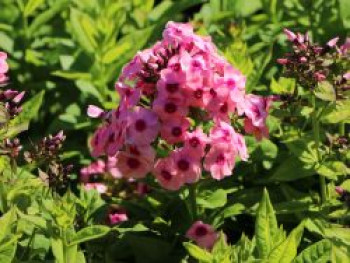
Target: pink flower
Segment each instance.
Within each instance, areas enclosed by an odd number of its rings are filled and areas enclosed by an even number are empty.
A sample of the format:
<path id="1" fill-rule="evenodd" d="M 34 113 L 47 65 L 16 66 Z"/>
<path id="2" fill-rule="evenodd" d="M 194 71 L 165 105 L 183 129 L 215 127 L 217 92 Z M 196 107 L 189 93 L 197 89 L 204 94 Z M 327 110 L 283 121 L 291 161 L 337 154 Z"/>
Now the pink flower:
<path id="1" fill-rule="evenodd" d="M 269 131 L 267 127 L 265 126 L 260 127 L 256 126 L 253 125 L 252 120 L 248 119 L 250 118 L 245 118 L 244 122 L 244 126 L 245 132 L 249 134 L 253 134 L 258 141 L 262 140 L 262 138 L 268 138 L 269 136 Z"/>
<path id="2" fill-rule="evenodd" d="M 106 144 L 108 140 L 109 130 L 109 126 L 105 125 L 98 128 L 95 132 L 90 142 L 90 143 L 92 150 L 92 156 L 97 157 L 103 154 L 104 153 Z"/>
<path id="3" fill-rule="evenodd" d="M 25 94 L 25 91 L 23 91 L 18 94 L 12 99 L 13 103 L 18 104 L 20 103 L 23 98 Z"/>
<path id="4" fill-rule="evenodd" d="M 98 107 L 93 105 L 89 105 L 87 111 L 87 115 L 92 118 L 100 118 L 104 116 L 104 110 L 102 110 L 102 109 Z"/>
<path id="5" fill-rule="evenodd" d="M 336 186 L 335 188 L 335 192 L 336 191 L 338 195 L 343 195 L 343 194 L 345 191 L 342 187 L 338 186 Z"/>
<path id="6" fill-rule="evenodd" d="M 160 119 L 163 120 L 178 118 L 186 116 L 188 109 L 184 103 L 184 99 L 180 98 L 167 98 L 159 96 L 156 100 L 154 100 L 152 107 L 153 111 L 156 112 Z"/>
<path id="7" fill-rule="evenodd" d="M 136 187 L 136 193 L 141 197 L 146 195 L 151 192 L 151 189 L 149 185 L 145 183 L 141 182 L 137 182 Z"/>
<path id="8" fill-rule="evenodd" d="M 115 85 L 115 89 L 117 90 L 121 97 L 121 103 L 125 105 L 127 109 L 134 106 L 137 105 L 140 99 L 141 94 L 139 89 L 132 88 L 129 86 L 121 82 L 117 82 Z"/>
<path id="9" fill-rule="evenodd" d="M 107 187 L 105 184 L 101 183 L 88 183 L 84 184 L 84 186 L 85 190 L 95 190 L 101 194 L 106 193 L 108 188 Z"/>
<path id="10" fill-rule="evenodd" d="M 330 47 L 332 47 L 336 46 L 337 43 L 339 39 L 339 37 L 336 37 L 328 41 L 326 45 Z"/>
<path id="11" fill-rule="evenodd" d="M 186 93 L 187 104 L 190 106 L 202 108 L 206 107 L 208 102 L 209 102 L 207 98 L 209 98 L 209 89 L 201 84 L 198 84 L 198 86 L 194 85 L 188 86 L 188 88 L 186 91 L 187 95 Z"/>
<path id="12" fill-rule="evenodd" d="M 85 183 L 89 182 L 90 177 L 91 175 L 102 174 L 105 172 L 105 162 L 102 160 L 96 160 L 98 161 L 94 162 L 87 166 L 82 168 L 80 171 L 81 179 L 81 181 Z"/>
<path id="13" fill-rule="evenodd" d="M 198 128 L 192 132 L 187 132 L 185 135 L 185 142 L 184 146 L 187 151 L 193 156 L 198 157 L 199 159 L 203 157 L 204 155 L 206 146 L 209 142 L 209 140 L 207 136 L 203 131 L 201 128 Z"/>
<path id="14" fill-rule="evenodd" d="M 225 122 L 222 121 L 217 123 L 211 128 L 209 137 L 210 137 L 211 142 L 214 144 L 225 144 L 229 146 L 232 145 L 233 139 L 234 134 L 235 132 L 232 126 L 229 124 Z"/>
<path id="15" fill-rule="evenodd" d="M 105 172 L 112 176 L 114 179 L 118 179 L 122 178 L 122 174 L 120 174 L 120 173 L 117 167 L 116 168 L 117 162 L 117 158 L 113 156 L 108 156 L 107 160 L 105 162 Z"/>
<path id="16" fill-rule="evenodd" d="M 350 38 L 348 38 L 350 37 L 346 38 L 345 42 L 340 48 L 340 54 L 345 55 L 346 55 L 346 54 L 350 49 Z"/>
<path id="17" fill-rule="evenodd" d="M 236 156 L 234 150 L 225 144 L 212 144 L 211 148 L 205 157 L 203 166 L 205 170 L 209 172 L 214 179 L 219 180 L 223 179 L 225 177 L 232 175 L 232 171 L 235 165 L 235 158 Z"/>
<path id="18" fill-rule="evenodd" d="M 117 152 L 123 145 L 125 141 L 126 127 L 124 123 L 122 122 L 115 122 L 117 123 L 113 123 L 108 126 L 108 139 L 106 143 L 105 149 L 105 153 L 109 156 L 114 156 Z"/>
<path id="19" fill-rule="evenodd" d="M 288 39 L 289 40 L 293 42 L 297 37 L 293 32 L 285 28 L 284 31 L 284 32 Z"/>
<path id="20" fill-rule="evenodd" d="M 157 180 L 160 185 L 164 188 L 168 190 L 172 190 L 173 191 L 178 190 L 183 186 L 184 182 L 182 173 L 178 173 L 174 162 L 172 158 L 168 157 L 167 158 L 159 159 L 156 163 L 153 170 L 153 173 Z"/>
<path id="21" fill-rule="evenodd" d="M 183 88 L 182 86 L 185 80 L 185 75 L 181 72 L 176 71 L 169 69 L 165 69 L 161 71 L 161 77 L 157 84 L 158 95 L 159 97 L 168 98 L 182 99 L 182 95 L 181 91 Z"/>
<path id="22" fill-rule="evenodd" d="M 285 65 L 289 63 L 289 60 L 286 58 L 279 58 L 278 60 L 277 58 L 277 63 L 282 64 L 280 65 Z"/>
<path id="23" fill-rule="evenodd" d="M 120 210 L 108 214 L 109 223 L 112 225 L 114 225 L 119 224 L 128 220 L 128 217 L 125 211 L 121 210 Z"/>
<path id="24" fill-rule="evenodd" d="M 241 156 L 240 157 L 243 161 L 247 161 L 249 157 L 249 156 L 245 142 L 244 136 L 234 131 L 232 139 L 233 145 L 233 149 L 237 155 Z"/>
<path id="25" fill-rule="evenodd" d="M 159 124 L 157 115 L 153 111 L 140 107 L 136 107 L 130 115 L 129 119 L 129 123 L 127 131 L 127 136 L 129 141 L 135 144 L 140 145 L 148 145 L 153 142 L 156 137 L 158 133 L 159 128 Z"/>
<path id="26" fill-rule="evenodd" d="M 6 73 L 8 72 L 9 68 L 9 67 L 6 61 L 7 57 L 7 54 L 3 52 L 0 52 L 0 84 L 6 81 L 7 79 Z"/>
<path id="27" fill-rule="evenodd" d="M 188 230 L 186 234 L 186 237 L 196 242 L 197 245 L 201 247 L 206 249 L 211 250 L 218 238 L 218 233 L 214 230 L 212 226 L 204 223 L 201 221 L 196 221 Z"/>
<path id="28" fill-rule="evenodd" d="M 152 170 L 154 162 L 155 153 L 152 147 L 146 146 L 140 147 L 132 145 L 132 146 L 127 147 L 126 151 L 121 151 L 117 152 L 116 156 L 117 162 L 116 166 L 123 177 L 128 178 L 138 179 L 143 178 Z"/>
<path id="29" fill-rule="evenodd" d="M 316 81 L 320 82 L 325 80 L 326 78 L 326 76 L 321 72 L 315 72 L 314 75 L 314 79 L 315 77 Z"/>
<path id="30" fill-rule="evenodd" d="M 180 148 L 172 152 L 170 156 L 173 161 L 178 174 L 181 174 L 185 183 L 194 183 L 198 181 L 200 177 L 201 173 L 201 168 L 199 160 L 192 155 L 190 153 L 187 149 L 183 148 Z"/>
<path id="31" fill-rule="evenodd" d="M 186 132 L 190 125 L 188 120 L 184 118 L 180 118 L 182 119 L 175 119 L 165 122 L 161 125 L 161 137 L 170 144 L 172 144 L 184 141 Z"/>
<path id="32" fill-rule="evenodd" d="M 265 122 L 268 115 L 268 111 L 270 107 L 271 103 L 273 99 L 272 97 L 262 97 L 257 95 L 251 94 L 247 95 L 246 96 L 246 102 L 245 113 L 248 118 L 252 120 L 253 125 L 257 127 L 261 127 L 265 126 Z"/>

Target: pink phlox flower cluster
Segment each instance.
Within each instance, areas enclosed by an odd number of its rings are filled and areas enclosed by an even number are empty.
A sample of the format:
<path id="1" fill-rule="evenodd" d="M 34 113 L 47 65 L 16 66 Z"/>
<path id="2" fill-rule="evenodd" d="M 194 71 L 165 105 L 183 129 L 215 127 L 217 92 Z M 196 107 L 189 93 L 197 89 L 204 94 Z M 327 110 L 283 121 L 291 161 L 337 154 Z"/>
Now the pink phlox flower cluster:
<path id="1" fill-rule="evenodd" d="M 0 84 L 1 84 L 6 82 L 8 78 L 6 75 L 9 69 L 9 67 L 6 60 L 7 60 L 7 54 L 3 52 L 0 52 Z"/>
<path id="2" fill-rule="evenodd" d="M 208 250 L 211 250 L 215 244 L 215 243 L 218 239 L 219 235 L 218 234 L 213 228 L 211 225 L 203 223 L 202 221 L 196 221 L 188 230 L 186 234 L 186 237 L 196 242 L 197 245 Z"/>
<path id="3" fill-rule="evenodd" d="M 104 119 L 104 124 L 98 128 L 91 140 L 92 155 L 96 157 L 105 154 L 116 158 L 116 166 L 122 176 L 126 178 L 141 179 L 151 172 L 164 188 L 171 190 L 177 190 L 185 184 L 190 184 L 199 180 L 203 169 L 209 172 L 213 178 L 219 180 L 232 174 L 236 159 L 247 160 L 248 155 L 243 135 L 231 127 L 232 116 L 245 117 L 245 130 L 260 139 L 268 136 L 266 121 L 271 100 L 255 95 L 246 95 L 245 90 L 246 78 L 220 55 L 209 37 L 203 37 L 195 34 L 191 25 L 169 22 L 163 34 L 163 39 L 155 44 L 152 48 L 141 51 L 124 67 L 115 87 L 120 96 L 120 103 L 117 109 L 107 112 L 95 106 L 89 106 L 88 113 L 90 117 Z M 168 152 L 167 156 L 159 157 L 155 150 L 161 149 Z"/>

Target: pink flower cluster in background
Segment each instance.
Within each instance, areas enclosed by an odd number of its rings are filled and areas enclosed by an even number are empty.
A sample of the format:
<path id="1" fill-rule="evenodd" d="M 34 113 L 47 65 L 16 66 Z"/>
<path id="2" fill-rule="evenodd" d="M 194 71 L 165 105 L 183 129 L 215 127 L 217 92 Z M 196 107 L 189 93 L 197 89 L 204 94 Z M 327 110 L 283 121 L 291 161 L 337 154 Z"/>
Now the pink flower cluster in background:
<path id="1" fill-rule="evenodd" d="M 231 125 L 232 116 L 241 117 L 246 132 L 255 135 L 257 139 L 268 136 L 266 120 L 272 99 L 245 93 L 245 77 L 228 63 L 219 53 L 209 37 L 204 37 L 194 34 L 192 27 L 188 24 L 169 22 L 163 33 L 163 39 L 152 47 L 138 53 L 124 68 L 115 87 L 120 97 L 119 108 L 106 112 L 95 106 L 90 105 L 87 112 L 90 117 L 103 119 L 104 123 L 96 131 L 91 139 L 92 155 L 96 157 L 106 155 L 115 160 L 116 171 L 112 173 L 125 178 L 140 179 L 152 172 L 160 185 L 169 190 L 178 190 L 185 184 L 192 184 L 199 180 L 204 169 L 215 179 L 219 180 L 231 175 L 237 157 L 244 161 L 248 159 L 247 149 L 243 135 Z"/>
<path id="2" fill-rule="evenodd" d="M 9 68 L 9 67 L 6 61 L 7 57 L 7 54 L 3 52 L 0 52 L 0 84 L 4 83 L 6 82 L 8 78 L 7 79 L 6 73 L 8 72 Z"/>
<path id="3" fill-rule="evenodd" d="M 16 90 L 6 89 L 8 90 L 1 90 L 0 93 L 0 101 L 5 108 L 6 108 L 8 115 L 11 119 L 18 115 L 22 110 L 21 103 L 22 100 L 25 94 L 25 92 L 24 91 L 20 92 Z M 8 78 L 6 74 L 8 72 L 9 68 L 8 64 L 7 63 L 7 54 L 3 52 L 0 51 L 0 86 L 3 84 L 7 85 L 6 81 L 7 83 Z"/>

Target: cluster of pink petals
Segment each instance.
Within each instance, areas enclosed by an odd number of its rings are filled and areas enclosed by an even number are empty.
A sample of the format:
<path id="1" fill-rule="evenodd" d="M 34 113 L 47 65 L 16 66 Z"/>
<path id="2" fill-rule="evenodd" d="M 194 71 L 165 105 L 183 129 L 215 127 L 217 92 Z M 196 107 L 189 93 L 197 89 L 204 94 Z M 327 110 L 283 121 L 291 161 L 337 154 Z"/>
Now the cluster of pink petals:
<path id="1" fill-rule="evenodd" d="M 0 84 L 1 84 L 7 81 L 7 78 L 6 73 L 8 72 L 9 68 L 9 67 L 6 61 L 7 57 L 7 54 L 3 52 L 0 52 Z"/>
<path id="2" fill-rule="evenodd" d="M 209 37 L 195 35 L 192 27 L 188 24 L 169 22 L 163 34 L 163 39 L 151 48 L 141 51 L 124 68 L 115 87 L 120 97 L 120 103 L 117 109 L 107 112 L 95 106 L 90 105 L 87 112 L 90 117 L 104 119 L 104 124 L 98 128 L 91 139 L 92 155 L 96 157 L 104 154 L 116 158 L 116 167 L 124 178 L 141 179 L 151 172 L 164 188 L 171 190 L 177 190 L 185 184 L 190 184 L 199 180 L 203 169 L 210 173 L 213 178 L 219 180 L 232 174 L 236 159 L 247 160 L 248 155 L 243 135 L 231 126 L 232 116 L 241 116 L 244 120 L 245 132 L 255 135 L 258 139 L 268 136 L 266 121 L 271 99 L 245 93 L 245 78 L 238 70 L 234 68 L 220 55 Z"/>
<path id="3" fill-rule="evenodd" d="M 211 250 L 213 247 L 218 238 L 218 233 L 214 230 L 212 226 L 204 223 L 201 221 L 196 221 L 189 229 L 186 234 L 186 237 L 195 242 L 199 246 L 206 249 Z"/>
<path id="4" fill-rule="evenodd" d="M 96 182 L 94 183 L 85 183 L 84 185 L 84 189 L 88 191 L 91 190 L 96 190 L 98 193 L 103 194 L 107 192 L 108 188 L 104 183 L 100 183 Z"/>
<path id="5" fill-rule="evenodd" d="M 128 217 L 125 211 L 123 210 L 119 210 L 121 211 L 115 211 L 108 214 L 108 220 L 110 225 L 114 225 L 119 224 L 128 220 Z"/>
<path id="6" fill-rule="evenodd" d="M 95 175 L 99 175 L 108 174 L 117 179 L 122 177 L 121 176 L 119 172 L 119 171 L 116 167 L 116 163 L 117 161 L 115 157 L 108 157 L 106 161 L 104 161 L 100 159 L 81 169 L 80 172 L 81 177 L 80 178 L 82 182 L 86 183 L 90 181 L 90 177 Z"/>

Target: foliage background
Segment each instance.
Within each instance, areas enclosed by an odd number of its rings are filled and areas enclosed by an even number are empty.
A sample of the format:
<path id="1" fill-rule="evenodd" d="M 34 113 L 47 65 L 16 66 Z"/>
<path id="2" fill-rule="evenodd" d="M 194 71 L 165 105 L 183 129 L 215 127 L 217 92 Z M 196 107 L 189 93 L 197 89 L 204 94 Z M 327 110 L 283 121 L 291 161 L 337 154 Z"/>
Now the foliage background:
<path id="1" fill-rule="evenodd" d="M 308 32 L 315 41 L 323 43 L 336 35 L 343 41 L 350 30 L 350 2 L 346 0 L 198 0 L 159 1 L 143 0 L 0 0 L 0 49 L 9 53 L 11 88 L 25 90 L 28 98 L 45 90 L 43 102 L 28 131 L 21 135 L 23 139 L 28 138 L 33 141 L 44 135 L 63 129 L 67 135 L 64 157 L 70 162 L 74 162 L 76 177 L 80 167 L 91 162 L 87 141 L 98 124 L 87 118 L 85 112 L 88 104 L 95 104 L 107 109 L 114 108 L 119 102 L 113 87 L 123 65 L 134 56 L 137 51 L 151 45 L 158 39 L 167 21 L 190 21 L 199 34 L 212 36 L 216 45 L 231 63 L 248 76 L 247 92 L 269 95 L 296 86 L 293 81 L 280 78 L 282 71 L 275 60 L 288 50 L 282 28 L 289 28 L 295 31 Z M 311 218 L 315 212 L 318 188 L 312 158 L 313 153 L 308 151 L 308 136 L 310 111 L 306 107 L 300 112 L 290 112 L 288 118 L 281 119 L 281 112 L 275 111 L 269 121 L 271 138 L 257 144 L 247 137 L 252 159 L 246 164 L 240 163 L 234 171 L 234 176 L 217 184 L 202 186 L 210 194 L 218 187 L 225 190 L 206 203 L 205 193 L 201 207 L 210 209 L 220 208 L 219 212 L 227 219 L 215 223 L 224 227 L 230 241 L 235 242 L 240 238 L 242 231 L 251 236 L 254 231 L 254 216 L 264 188 L 267 187 L 280 222 L 289 230 L 295 227 L 305 213 Z M 331 186 L 343 181 L 349 173 L 347 165 L 341 165 L 328 172 Z M 306 129 L 302 140 L 296 136 L 305 124 Z M 325 123 L 324 130 L 331 132 L 337 129 Z M 76 188 L 78 181 L 72 180 L 72 188 Z M 207 217 L 215 218 L 214 212 Z M 293 121 L 300 117 L 302 121 Z"/>

